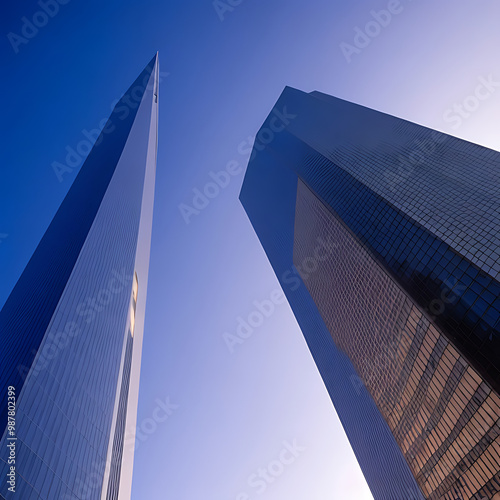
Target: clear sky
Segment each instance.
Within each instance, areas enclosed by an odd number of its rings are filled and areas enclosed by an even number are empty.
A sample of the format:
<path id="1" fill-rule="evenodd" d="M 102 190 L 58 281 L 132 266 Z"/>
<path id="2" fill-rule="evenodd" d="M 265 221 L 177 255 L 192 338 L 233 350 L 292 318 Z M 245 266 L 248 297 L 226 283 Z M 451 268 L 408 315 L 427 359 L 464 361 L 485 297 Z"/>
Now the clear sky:
<path id="1" fill-rule="evenodd" d="M 141 437 L 135 459 L 133 499 L 217 500 L 278 499 L 296 500 L 367 499 L 371 496 L 288 304 L 278 304 L 273 314 L 231 353 L 222 334 L 236 332 L 239 316 L 245 318 L 280 286 L 238 200 L 249 143 L 286 84 L 305 91 L 320 90 L 499 150 L 500 146 L 500 70 L 498 62 L 500 4 L 493 0 L 478 3 L 462 0 L 341 1 L 319 0 L 230 1 L 235 7 L 217 10 L 211 0 L 169 1 L 66 0 L 37 32 L 25 26 L 24 41 L 7 33 L 22 36 L 24 18 L 44 24 L 37 1 L 5 2 L 0 22 L 2 34 L 2 182 L 0 186 L 0 306 L 5 301 L 81 166 L 79 161 L 58 180 L 52 162 L 64 163 L 68 148 L 82 149 L 83 130 L 91 131 L 110 113 L 112 103 L 125 91 L 158 49 L 161 68 L 159 144 L 151 261 L 138 416 Z M 193 189 L 203 189 L 212 172 L 222 171 L 231 160 L 242 166 L 224 190 L 187 223 L 178 209 L 181 203 L 192 205 Z M 168 400 L 175 407 L 166 422 L 152 420 L 159 402 Z M 260 467 L 280 471 L 273 483 L 255 479 Z M 284 452 L 285 443 L 296 446 L 295 456 Z M 280 469 L 276 462 L 281 455 L 288 463 Z M 374 15 L 371 11 L 391 10 L 391 14 Z"/>

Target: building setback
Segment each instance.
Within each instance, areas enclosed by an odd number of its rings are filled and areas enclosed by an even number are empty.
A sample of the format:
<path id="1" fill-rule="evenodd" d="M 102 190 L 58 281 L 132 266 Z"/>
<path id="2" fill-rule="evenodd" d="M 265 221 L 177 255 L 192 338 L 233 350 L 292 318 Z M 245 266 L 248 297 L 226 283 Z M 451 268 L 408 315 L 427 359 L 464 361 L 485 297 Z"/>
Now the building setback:
<path id="1" fill-rule="evenodd" d="M 500 491 L 500 231 L 500 153 L 358 105 L 317 92 L 305 93 L 286 87 L 257 135 L 240 196 L 242 203 L 288 299 L 375 499 L 490 499 Z"/>
<path id="2" fill-rule="evenodd" d="M 0 498 L 39 499 L 130 499 L 134 444 L 125 438 L 126 427 L 135 430 L 149 261 L 156 164 L 159 66 L 157 54 L 116 105 L 70 189 L 0 313 L 0 384 L 3 395 L 13 386 L 16 399 L 16 430 L 3 427 L 0 445 Z M 7 463 L 8 445 L 16 435 L 15 494 L 5 480 L 10 467 Z M 1 422 L 7 422 L 7 399 L 3 397 L 0 404 Z"/>

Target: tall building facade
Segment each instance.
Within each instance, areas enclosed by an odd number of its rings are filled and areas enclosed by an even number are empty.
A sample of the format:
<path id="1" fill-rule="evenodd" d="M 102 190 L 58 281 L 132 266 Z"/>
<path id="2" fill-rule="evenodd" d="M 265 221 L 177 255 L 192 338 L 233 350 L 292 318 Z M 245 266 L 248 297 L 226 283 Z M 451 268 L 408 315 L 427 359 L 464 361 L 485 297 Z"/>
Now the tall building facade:
<path id="1" fill-rule="evenodd" d="M 240 196 L 242 203 L 288 299 L 375 499 L 494 499 L 500 491 L 500 161 L 500 153 L 355 104 L 316 92 L 308 94 L 286 87 L 257 135 Z"/>
<path id="2" fill-rule="evenodd" d="M 25 269 L 0 312 L 0 382 L 2 394 L 15 394 L 15 425 L 3 426 L 0 447 L 0 498 L 29 500 L 78 499 L 130 499 L 134 445 L 124 445 L 125 426 L 135 428 L 136 420 L 150 248 L 156 164 L 159 68 L 157 54 L 116 105 L 76 178 Z M 2 425 L 13 412 L 5 396 L 1 398 Z"/>

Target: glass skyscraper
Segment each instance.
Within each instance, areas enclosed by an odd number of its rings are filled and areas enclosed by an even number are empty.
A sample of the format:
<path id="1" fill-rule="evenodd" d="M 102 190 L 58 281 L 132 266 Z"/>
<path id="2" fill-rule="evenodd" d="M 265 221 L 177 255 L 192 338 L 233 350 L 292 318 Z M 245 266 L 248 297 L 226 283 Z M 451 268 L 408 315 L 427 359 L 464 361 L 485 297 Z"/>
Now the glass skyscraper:
<path id="1" fill-rule="evenodd" d="M 124 444 L 125 428 L 135 428 L 149 262 L 156 165 L 159 69 L 157 54 L 116 105 L 70 189 L 17 283 L 0 312 L 0 369 L 2 438 L 0 444 L 0 498 L 29 500 L 78 499 L 130 499 L 134 445 Z M 13 415 L 15 397 L 15 425 L 6 418 Z M 8 407 L 7 394 L 13 398 Z"/>
<path id="2" fill-rule="evenodd" d="M 241 200 L 291 306 L 375 499 L 497 499 L 500 483 L 500 153 L 358 105 L 316 92 L 308 94 L 287 87 L 257 134 L 240 196 Z"/>

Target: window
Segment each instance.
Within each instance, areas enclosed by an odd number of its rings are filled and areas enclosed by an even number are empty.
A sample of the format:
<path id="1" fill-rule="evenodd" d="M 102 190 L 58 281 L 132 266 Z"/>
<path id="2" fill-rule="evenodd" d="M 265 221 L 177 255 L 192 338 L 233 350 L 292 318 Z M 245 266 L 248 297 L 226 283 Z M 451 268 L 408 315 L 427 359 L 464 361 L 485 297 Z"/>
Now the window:
<path id="1" fill-rule="evenodd" d="M 133 337 L 135 325 L 135 316 L 137 300 L 138 292 L 138 282 L 137 273 L 134 273 L 134 278 L 132 292 L 130 311 L 130 328 L 131 336 Z"/>

